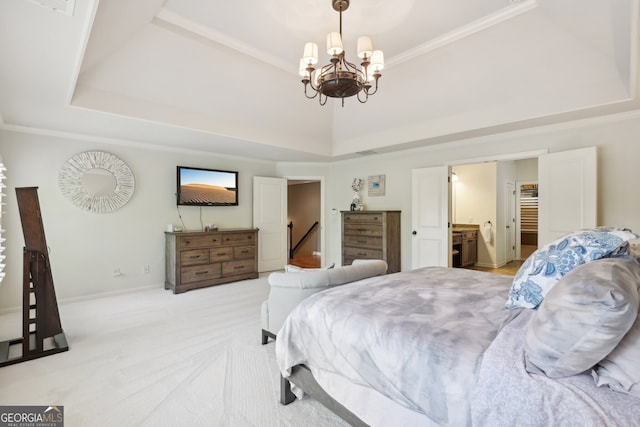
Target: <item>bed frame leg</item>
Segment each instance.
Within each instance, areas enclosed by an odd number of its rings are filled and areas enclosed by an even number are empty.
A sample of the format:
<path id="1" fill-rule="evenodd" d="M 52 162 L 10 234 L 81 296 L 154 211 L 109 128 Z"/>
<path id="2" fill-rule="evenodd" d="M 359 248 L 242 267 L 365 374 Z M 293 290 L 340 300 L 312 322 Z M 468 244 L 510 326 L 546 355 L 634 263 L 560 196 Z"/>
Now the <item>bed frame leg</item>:
<path id="1" fill-rule="evenodd" d="M 262 330 L 261 335 L 262 341 L 261 339 L 262 345 L 268 344 L 269 338 L 270 338 L 274 340 L 276 339 L 276 335 L 270 332 L 263 329 Z"/>
<path id="2" fill-rule="evenodd" d="M 281 374 L 280 379 L 280 400 L 281 404 L 286 405 L 294 401 L 296 397 L 291 390 L 291 383 L 285 378 Z"/>

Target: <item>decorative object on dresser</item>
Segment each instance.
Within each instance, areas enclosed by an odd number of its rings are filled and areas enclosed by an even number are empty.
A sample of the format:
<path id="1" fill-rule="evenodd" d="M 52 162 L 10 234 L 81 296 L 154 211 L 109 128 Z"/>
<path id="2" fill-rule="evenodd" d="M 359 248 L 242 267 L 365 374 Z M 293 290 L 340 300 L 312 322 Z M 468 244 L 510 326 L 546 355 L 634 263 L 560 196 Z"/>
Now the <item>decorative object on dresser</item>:
<path id="1" fill-rule="evenodd" d="M 401 242 L 400 233 L 400 211 L 362 211 L 356 212 L 342 211 L 342 265 L 350 265 L 354 259 L 381 259 L 388 263 L 388 273 L 398 272 L 401 268 L 400 246 Z"/>
<path id="2" fill-rule="evenodd" d="M 165 245 L 166 269 L 165 289 L 172 289 L 174 294 L 184 292 L 188 290 L 246 279 L 258 278 L 257 257 L 258 229 L 221 229 L 217 231 L 201 232 L 165 232 Z"/>
<path id="3" fill-rule="evenodd" d="M 360 211 L 364 208 L 362 204 L 360 199 L 359 192 L 362 188 L 363 183 L 362 179 L 358 178 L 354 178 L 352 184 L 352 188 L 354 192 L 354 196 L 351 203 L 350 208 L 351 211 Z"/>

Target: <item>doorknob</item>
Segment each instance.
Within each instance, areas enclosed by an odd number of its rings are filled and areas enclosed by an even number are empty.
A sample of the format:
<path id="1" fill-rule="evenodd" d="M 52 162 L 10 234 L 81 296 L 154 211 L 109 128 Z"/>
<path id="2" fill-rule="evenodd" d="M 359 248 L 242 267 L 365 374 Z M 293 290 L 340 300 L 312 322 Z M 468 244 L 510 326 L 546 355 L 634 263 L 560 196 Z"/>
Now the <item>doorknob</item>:
<path id="1" fill-rule="evenodd" d="M 417 231 L 413 230 L 415 231 L 412 231 L 412 235 L 417 235 Z"/>

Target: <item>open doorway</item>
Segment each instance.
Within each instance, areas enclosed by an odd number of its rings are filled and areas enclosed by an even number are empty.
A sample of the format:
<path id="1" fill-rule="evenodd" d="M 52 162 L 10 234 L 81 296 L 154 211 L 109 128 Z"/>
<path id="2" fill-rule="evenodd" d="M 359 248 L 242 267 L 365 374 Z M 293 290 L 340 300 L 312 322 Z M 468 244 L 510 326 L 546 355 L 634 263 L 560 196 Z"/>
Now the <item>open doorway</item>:
<path id="1" fill-rule="evenodd" d="M 452 201 L 452 229 L 474 227 L 477 231 L 477 259 L 473 266 L 479 269 L 498 269 L 509 267 L 515 269 L 537 248 L 537 215 L 527 206 L 523 211 L 520 201 L 520 184 L 537 184 L 538 174 L 538 158 L 528 158 L 462 163 L 452 166 Z M 521 213 L 525 214 L 526 224 L 523 237 Z"/>
<path id="2" fill-rule="evenodd" d="M 517 219 L 520 226 L 519 233 L 520 260 L 524 260 L 530 256 L 537 248 L 538 244 L 538 182 L 518 182 L 518 212 Z"/>
<path id="3" fill-rule="evenodd" d="M 288 239 L 288 245 L 287 252 L 288 264 L 304 268 L 320 268 L 322 264 L 322 247 L 323 243 L 322 232 L 322 184 L 320 180 L 308 179 L 288 179 L 287 215 Z"/>

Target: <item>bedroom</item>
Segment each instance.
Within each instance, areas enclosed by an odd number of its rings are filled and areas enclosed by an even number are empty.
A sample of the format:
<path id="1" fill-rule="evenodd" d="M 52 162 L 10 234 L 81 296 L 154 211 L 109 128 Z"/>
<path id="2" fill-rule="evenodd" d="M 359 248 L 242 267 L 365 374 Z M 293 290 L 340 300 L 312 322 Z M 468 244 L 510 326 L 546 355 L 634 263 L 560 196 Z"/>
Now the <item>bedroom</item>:
<path id="1" fill-rule="evenodd" d="M 325 217 L 326 263 L 340 260 L 340 221 L 330 210 L 347 210 L 352 197 L 350 184 L 354 177 L 386 174 L 386 196 L 364 199 L 368 209 L 398 209 L 402 211 L 402 269 L 411 267 L 410 223 L 411 201 L 411 169 L 540 150 L 557 152 L 592 146 L 598 147 L 598 223 L 640 229 L 640 199 L 635 196 L 640 174 L 636 159 L 640 158 L 640 113 L 637 106 L 637 92 L 625 94 L 629 99 L 626 112 L 587 117 L 568 117 L 559 122 L 511 130 L 503 128 L 484 135 L 462 134 L 447 137 L 449 144 L 435 144 L 425 136 L 425 145 L 363 157 L 340 158 L 354 151 L 379 148 L 380 140 L 357 141 L 344 135 L 331 148 L 329 130 L 332 113 L 339 134 L 350 128 L 350 120 L 367 120 L 366 113 L 394 100 L 374 97 L 365 105 L 353 104 L 319 107 L 315 102 L 302 100 L 301 86 L 294 72 L 281 78 L 282 82 L 294 81 L 281 115 L 288 115 L 294 107 L 310 113 L 306 125 L 321 141 L 309 139 L 298 157 L 291 157 L 291 135 L 282 136 L 282 142 L 274 142 L 271 128 L 264 131 L 264 144 L 221 141 L 214 135 L 179 133 L 174 126 L 153 128 L 150 121 L 127 120 L 117 114 L 96 112 L 99 106 L 82 105 L 82 96 L 74 106 L 68 106 L 78 59 L 94 3 L 77 0 L 75 17 L 60 16 L 25 0 L 9 0 L 0 5 L 3 59 L 0 104 L 0 154 L 7 169 L 7 214 L 2 216 L 7 242 L 7 275 L 0 289 L 0 310 L 12 310 L 20 304 L 20 256 L 23 243 L 11 188 L 38 185 L 59 300 L 63 301 L 142 288 L 161 288 L 164 278 L 163 231 L 167 223 L 179 223 L 175 202 L 175 166 L 181 164 L 234 169 L 240 171 L 240 204 L 236 207 L 203 209 L 203 220 L 226 227 L 250 227 L 252 223 L 251 178 L 255 176 L 325 176 Z M 70 156 L 86 150 L 101 150 L 113 153 L 128 162 L 136 177 L 136 194 L 124 209 L 109 215 L 88 214 L 75 208 L 61 195 L 57 185 L 58 170 Z M 199 227 L 200 210 L 192 207 L 181 212 L 187 228 Z M 395 70 L 406 72 L 400 65 L 387 68 L 381 82 L 383 92 L 390 92 Z M 47 37 L 30 34 L 34 27 L 57 33 L 55 45 L 40 46 Z M 230 151 L 232 146 L 255 148 L 256 156 L 248 157 Z M 224 103 L 235 116 L 242 106 L 251 104 L 238 97 L 237 104 Z M 43 97 L 52 93 L 59 109 L 52 109 Z M 253 108 L 271 106 L 270 93 Z M 391 130 L 379 138 L 396 141 Z M 551 58 L 551 68 L 559 67 L 560 58 Z M 623 85 L 637 89 L 630 76 Z M 109 67 L 119 79 L 124 71 Z M 142 74 L 131 84 L 139 84 L 147 74 Z M 142 130 L 151 130 L 149 138 L 142 138 Z M 335 15 L 327 15 L 332 27 L 335 23 Z M 637 10 L 637 2 L 630 2 L 627 7 Z M 204 150 L 205 141 L 213 147 L 210 152 Z M 37 71 L 49 70 L 45 79 Z M 95 120 L 98 127 L 93 131 L 89 125 Z M 124 274 L 114 278 L 115 268 Z M 407 129 L 400 129 L 398 135 L 406 135 Z M 144 265 L 150 265 L 149 273 L 144 272 Z M 322 7 L 330 9 L 328 2 L 322 2 Z M 301 46 L 294 45 L 296 57 Z M 314 144 L 324 150 L 317 154 Z M 99 67 L 93 72 L 110 71 Z M 606 4 L 620 6 L 614 0 Z M 22 22 L 36 22 L 32 27 Z M 426 104 L 432 98 L 425 94 Z"/>

